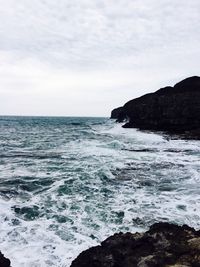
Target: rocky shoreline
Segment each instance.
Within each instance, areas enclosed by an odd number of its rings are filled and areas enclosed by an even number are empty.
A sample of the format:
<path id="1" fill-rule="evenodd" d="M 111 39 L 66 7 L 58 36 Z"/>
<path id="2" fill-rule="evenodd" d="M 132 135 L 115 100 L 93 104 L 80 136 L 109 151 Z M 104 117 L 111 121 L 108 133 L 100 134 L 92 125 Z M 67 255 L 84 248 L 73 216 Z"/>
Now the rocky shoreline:
<path id="1" fill-rule="evenodd" d="M 112 236 L 102 242 L 100 246 L 93 247 L 83 252 L 72 262 L 71 267 L 173 267 L 200 267 L 200 232 L 186 225 L 179 226 L 167 223 L 156 223 L 150 227 L 149 231 L 142 233 L 119 233 Z"/>
<path id="2" fill-rule="evenodd" d="M 173 224 L 160 222 L 152 225 L 148 231 L 143 233 L 118 233 L 108 238 L 98 246 L 90 248 L 82 253 L 72 262 L 71 267 L 173 267 L 200 267 L 200 232 L 186 225 L 180 226 Z M 195 76 L 186 79 L 180 82 L 173 87 L 168 86 L 157 91 L 132 100 L 128 102 L 123 106 L 113 110 L 110 117 L 118 122 L 126 122 L 122 127 L 129 128 L 138 128 L 142 130 L 161 131 L 175 135 L 179 138 L 194 139 L 200 139 L 200 77 Z"/>
<path id="3" fill-rule="evenodd" d="M 200 232 L 186 225 L 180 226 L 173 224 L 160 222 L 162 223 L 156 223 L 151 226 L 149 230 L 143 233 L 118 233 L 111 236 L 101 243 L 101 245 L 94 247 L 82 252 L 72 263 L 70 267 L 200 267 Z M 11 263 L 9 259 L 5 258 L 3 254 L 0 251 L 0 267 L 11 267 Z"/>
<path id="4" fill-rule="evenodd" d="M 111 118 L 115 119 L 119 122 L 126 122 L 122 127 L 129 128 L 138 128 L 142 130 L 164 131 L 171 134 L 177 134 L 181 137 L 191 139 L 200 139 L 200 77 L 196 76 L 185 79 L 178 83 L 173 87 L 169 86 L 160 89 L 154 93 L 150 93 L 127 102 L 123 107 L 116 108 L 111 113 Z"/>

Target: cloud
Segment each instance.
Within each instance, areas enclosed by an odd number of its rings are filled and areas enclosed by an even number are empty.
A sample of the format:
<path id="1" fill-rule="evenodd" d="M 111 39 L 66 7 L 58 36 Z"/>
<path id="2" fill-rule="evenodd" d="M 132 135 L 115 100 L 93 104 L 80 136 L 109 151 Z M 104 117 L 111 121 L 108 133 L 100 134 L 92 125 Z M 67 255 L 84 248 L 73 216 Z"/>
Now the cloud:
<path id="1" fill-rule="evenodd" d="M 156 0 L 72 0 L 36 0 L 32 1 L 22 0 L 0 0 L 0 58 L 1 62 L 0 71 L 0 114 L 73 115 L 108 115 L 111 108 L 122 104 L 127 100 L 167 84 L 172 84 L 180 79 L 190 75 L 198 75 L 200 46 L 200 2 L 196 0 L 191 1 L 167 0 L 160 1 Z"/>

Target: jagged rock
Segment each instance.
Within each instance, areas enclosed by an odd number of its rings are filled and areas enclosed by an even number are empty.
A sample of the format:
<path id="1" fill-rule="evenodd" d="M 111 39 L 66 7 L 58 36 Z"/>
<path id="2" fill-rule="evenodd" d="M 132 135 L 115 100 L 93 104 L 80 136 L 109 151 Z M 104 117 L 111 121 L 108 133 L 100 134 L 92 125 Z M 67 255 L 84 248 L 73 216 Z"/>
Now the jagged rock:
<path id="1" fill-rule="evenodd" d="M 129 120 L 123 127 L 160 131 L 167 131 L 172 133 L 185 134 L 195 136 L 199 139 L 200 137 L 200 77 L 195 76 L 186 79 L 178 83 L 173 87 L 169 87 L 162 88 L 154 93 L 147 94 L 138 98 L 132 100 L 128 102 L 122 107 L 113 110 L 110 117 L 118 120 L 117 121 Z"/>
<path id="2" fill-rule="evenodd" d="M 168 267 L 172 266 L 181 267 L 200 267 L 200 231 L 198 231 L 185 225 L 181 227 L 173 224 L 165 223 L 157 223 L 150 227 L 150 230 L 144 233 L 137 233 L 133 234 L 129 233 L 121 233 L 113 235 L 107 239 L 98 246 L 89 249 L 83 252 L 72 262 L 71 267 Z"/>
<path id="3" fill-rule="evenodd" d="M 10 260 L 4 257 L 4 256 L 0 251 L 0 267 L 11 267 L 10 262 Z"/>

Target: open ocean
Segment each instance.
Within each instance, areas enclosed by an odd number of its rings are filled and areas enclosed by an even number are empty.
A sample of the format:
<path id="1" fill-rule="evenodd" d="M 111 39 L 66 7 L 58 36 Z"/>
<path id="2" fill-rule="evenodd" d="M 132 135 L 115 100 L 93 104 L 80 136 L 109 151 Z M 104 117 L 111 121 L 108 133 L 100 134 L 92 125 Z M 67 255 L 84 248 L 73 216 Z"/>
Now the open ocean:
<path id="1" fill-rule="evenodd" d="M 71 262 L 81 251 L 98 244 L 110 235 L 120 231 L 125 232 L 129 231 L 133 232 L 146 230 L 153 222 L 166 221 L 187 225 L 200 229 L 200 141 L 170 140 L 163 135 L 142 132 L 135 129 L 124 129 L 113 121 L 106 118 L 38 117 L 0 117 L 0 249 L 11 261 L 13 267 L 69 267 Z"/>

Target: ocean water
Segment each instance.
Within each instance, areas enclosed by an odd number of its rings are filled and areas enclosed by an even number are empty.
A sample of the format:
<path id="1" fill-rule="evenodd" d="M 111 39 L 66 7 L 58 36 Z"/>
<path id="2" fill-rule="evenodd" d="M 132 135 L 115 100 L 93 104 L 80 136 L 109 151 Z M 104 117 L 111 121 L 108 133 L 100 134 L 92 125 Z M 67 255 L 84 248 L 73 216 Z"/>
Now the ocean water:
<path id="1" fill-rule="evenodd" d="M 163 135 L 137 131 L 136 129 L 124 129 L 113 121 L 106 118 L 9 117 L 0 117 L 0 250 L 11 259 L 12 267 L 44 267 L 48 266 L 69 267 L 71 262 L 81 251 L 98 244 L 107 237 L 115 232 L 140 231 L 146 230 L 153 222 L 166 221 L 189 225 L 200 229 L 200 141 L 170 140 Z"/>

